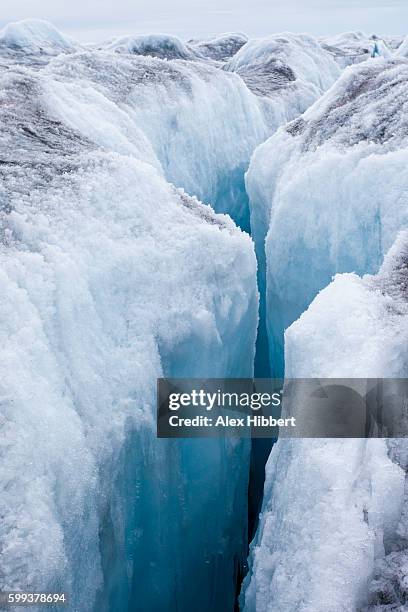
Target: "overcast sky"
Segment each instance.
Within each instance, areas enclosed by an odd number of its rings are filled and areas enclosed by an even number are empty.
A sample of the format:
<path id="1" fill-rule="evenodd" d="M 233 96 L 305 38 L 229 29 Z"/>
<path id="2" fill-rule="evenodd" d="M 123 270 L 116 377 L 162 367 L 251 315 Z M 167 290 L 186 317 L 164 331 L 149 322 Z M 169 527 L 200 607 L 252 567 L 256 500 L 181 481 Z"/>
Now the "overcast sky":
<path id="1" fill-rule="evenodd" d="M 261 36 L 269 33 L 287 30 L 320 34 L 359 29 L 368 33 L 389 34 L 404 34 L 408 32 L 408 0 L 167 0 L 1 0 L 1 27 L 8 22 L 30 17 L 35 17 L 49 20 L 62 30 L 84 41 L 100 40 L 107 37 L 131 33 L 168 33 L 177 35 L 183 38 L 208 36 L 227 31 L 242 31 L 251 36 Z"/>

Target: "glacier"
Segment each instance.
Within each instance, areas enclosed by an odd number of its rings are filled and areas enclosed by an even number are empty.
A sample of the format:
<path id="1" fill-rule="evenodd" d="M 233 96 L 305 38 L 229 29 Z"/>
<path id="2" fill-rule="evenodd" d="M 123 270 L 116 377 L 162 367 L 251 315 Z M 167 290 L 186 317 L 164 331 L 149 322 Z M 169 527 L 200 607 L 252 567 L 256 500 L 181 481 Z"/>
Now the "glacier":
<path id="1" fill-rule="evenodd" d="M 256 513 L 266 448 L 234 437 L 220 440 L 157 440 L 155 432 L 156 379 L 161 376 L 236 378 L 286 373 L 290 376 L 406 376 L 406 234 L 398 234 L 407 221 L 407 154 L 406 95 L 408 65 L 401 40 L 377 41 L 381 56 L 346 68 L 345 53 L 370 41 L 362 32 L 317 40 L 306 34 L 281 33 L 254 40 L 239 32 L 185 42 L 166 34 L 127 36 L 100 44 L 79 44 L 40 19 L 6 25 L 0 32 L 0 273 L 2 282 L 0 343 L 1 407 L 0 589 L 66 590 L 71 593 L 70 610 L 81 612 L 192 610 L 231 611 L 246 564 L 249 513 Z M 406 446 L 382 441 L 278 441 L 267 464 L 263 507 L 241 596 L 241 607 L 248 612 L 281 611 L 343 612 L 382 603 L 404 604 Z M 328 335 L 336 338 L 337 359 L 333 359 Z M 319 585 L 331 582 L 325 594 Z"/>
<path id="2" fill-rule="evenodd" d="M 249 230 L 249 207 L 243 178 L 253 150 L 283 122 L 296 116 L 320 91 L 315 83 L 305 98 L 307 74 L 291 89 L 290 97 L 255 95 L 226 61 L 245 40 L 224 36 L 198 51 L 169 36 L 129 37 L 104 45 L 76 45 L 43 21 L 30 20 L 7 26 L 0 34 L 1 125 L 0 212 L 2 295 L 2 419 L 3 431 L 1 561 L 2 589 L 66 590 L 71 593 L 70 609 L 83 612 L 99 610 L 231 609 L 245 559 L 247 543 L 247 496 L 250 455 L 249 440 L 156 440 L 154 428 L 155 380 L 159 376 L 252 377 L 258 320 L 257 264 L 251 238 L 233 223 Z M 335 63 L 325 59 L 335 78 Z M 304 47 L 315 49 L 308 38 Z"/>
<path id="3" fill-rule="evenodd" d="M 265 612 L 274 610 L 324 612 L 405 610 L 408 603 L 406 576 L 408 553 L 406 534 L 408 447 L 405 439 L 375 440 L 299 440 L 279 440 L 272 451 L 266 469 L 265 496 L 257 535 L 251 546 L 250 567 L 242 594 L 242 609 L 246 612 Z M 306 312 L 285 331 L 285 364 L 287 377 L 408 377 L 408 231 L 399 233 L 377 275 L 338 274 L 330 284 L 318 294 Z"/>
<path id="4" fill-rule="evenodd" d="M 177 68 L 162 60 L 80 49 L 38 64 L 27 44 L 18 61 L 1 70 L 1 135 L 0 248 L 2 292 L 0 369 L 1 373 L 1 589 L 68 591 L 71 595 L 69 609 L 78 611 L 192 609 L 227 609 L 234 600 L 237 577 L 246 555 L 246 492 L 248 484 L 249 442 L 244 440 L 193 441 L 156 440 L 155 431 L 156 378 L 162 376 L 246 377 L 252 375 L 258 314 L 255 256 L 251 238 L 226 217 L 169 181 L 170 172 L 159 159 L 160 145 L 144 125 L 159 114 L 176 95 L 187 119 L 171 155 L 189 150 L 187 130 L 199 110 L 203 119 L 199 149 L 204 153 L 207 122 L 214 118 L 191 92 L 206 79 L 216 81 L 214 70 Z M 229 95 L 236 107 L 258 116 L 258 104 L 236 75 L 221 74 L 219 90 Z M 12 27 L 15 40 L 28 30 L 26 24 Z M 3 59 L 13 53 L 13 45 L 0 49 Z M 48 47 L 58 50 L 51 36 Z"/>
<path id="5" fill-rule="evenodd" d="M 332 88 L 300 117 L 282 128 L 254 152 L 247 177 L 254 237 L 265 253 L 267 308 L 266 312 L 272 360 L 275 370 L 289 378 L 406 377 L 408 372 L 407 247 L 407 170 L 406 89 L 408 62 L 395 58 L 378 58 L 347 68 Z M 405 610 L 408 603 L 406 583 L 406 499 L 407 447 L 405 440 L 281 440 L 274 447 L 267 462 L 263 504 L 257 533 L 251 545 L 248 571 L 241 593 L 241 608 L 246 612 L 265 612 L 274 610 L 318 612 Z"/>
<path id="6" fill-rule="evenodd" d="M 407 224 L 407 144 L 406 101 L 403 93 L 408 80 L 408 64 L 406 60 L 377 58 L 347 68 L 335 84 L 300 117 L 280 129 L 254 152 L 246 178 L 246 183 L 250 201 L 252 235 L 257 246 L 258 262 L 266 277 L 266 315 L 272 372 L 282 375 L 284 362 L 283 331 L 304 312 L 319 291 L 330 282 L 336 272 L 376 273 L 385 254 L 392 244 L 398 231 Z"/>
<path id="7" fill-rule="evenodd" d="M 408 56 L 408 37 L 405 37 L 397 48 L 395 52 L 395 56 L 407 58 Z"/>

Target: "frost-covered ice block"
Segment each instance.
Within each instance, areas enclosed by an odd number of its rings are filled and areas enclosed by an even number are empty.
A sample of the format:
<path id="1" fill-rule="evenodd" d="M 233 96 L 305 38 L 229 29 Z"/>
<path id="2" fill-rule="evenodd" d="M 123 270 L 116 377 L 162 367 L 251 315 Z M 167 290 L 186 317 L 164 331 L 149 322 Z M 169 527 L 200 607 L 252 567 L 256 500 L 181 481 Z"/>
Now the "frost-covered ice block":
<path id="1" fill-rule="evenodd" d="M 284 127 L 256 150 L 252 158 L 246 181 L 250 201 L 252 234 L 257 246 L 260 271 L 266 267 L 267 321 L 272 363 L 276 373 L 281 373 L 283 366 L 283 332 L 307 307 L 321 288 L 328 284 L 335 273 L 353 271 L 360 274 L 377 271 L 385 253 L 394 241 L 396 234 L 408 222 L 408 204 L 406 192 L 408 187 L 408 146 L 407 102 L 404 92 L 408 84 L 408 63 L 404 60 L 389 60 L 375 59 L 346 69 L 343 75 L 327 93 L 300 117 Z"/>
<path id="2" fill-rule="evenodd" d="M 131 123 L 131 112 L 126 105 L 126 78 L 119 54 L 95 63 L 92 54 L 78 54 L 75 62 L 39 70 L 20 67 L 1 72 L 0 139 L 1 156 L 0 221 L 0 379 L 1 445 L 0 482 L 0 589 L 69 591 L 72 611 L 134 610 L 212 610 L 212 595 L 226 610 L 234 597 L 234 575 L 245 552 L 248 445 L 245 441 L 167 441 L 155 439 L 155 381 L 159 375 L 240 377 L 252 375 L 257 316 L 256 260 L 250 238 L 225 217 L 165 181 L 160 163 L 141 128 Z M 142 72 L 164 89 L 169 84 L 143 60 Z M 133 80 L 141 82 L 136 59 Z M 94 72 L 94 84 L 85 78 L 86 71 Z M 106 132 L 98 133 L 98 119 Z"/>
<path id="3" fill-rule="evenodd" d="M 251 546 L 249 571 L 242 593 L 242 607 L 245 612 L 296 612 L 340 612 L 405 610 L 407 601 L 406 568 L 408 563 L 406 478 L 408 449 L 407 440 L 299 440 L 279 440 L 273 450 L 267 464 L 264 502 L 257 535 Z M 408 377 L 408 233 L 404 232 L 397 239 L 378 274 L 361 278 L 355 274 L 341 274 L 317 296 L 308 309 L 286 332 L 286 370 L 289 377 Z"/>

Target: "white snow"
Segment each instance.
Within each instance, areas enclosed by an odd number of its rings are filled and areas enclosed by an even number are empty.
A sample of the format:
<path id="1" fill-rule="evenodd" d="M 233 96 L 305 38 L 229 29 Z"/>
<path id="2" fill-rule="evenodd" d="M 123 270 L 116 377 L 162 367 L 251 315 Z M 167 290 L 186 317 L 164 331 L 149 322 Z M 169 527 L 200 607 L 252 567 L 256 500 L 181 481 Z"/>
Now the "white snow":
<path id="1" fill-rule="evenodd" d="M 286 366 L 288 370 L 288 376 L 322 376 L 321 371 L 328 378 L 337 376 L 341 365 L 341 377 L 380 377 L 385 375 L 402 378 L 407 375 L 408 361 L 408 308 L 406 298 L 406 262 L 402 259 L 400 271 L 397 266 L 399 258 L 406 258 L 407 233 L 403 231 L 393 246 L 378 274 L 361 278 L 353 273 L 336 275 L 334 281 L 319 293 L 308 309 L 286 332 Z M 323 332 L 317 337 L 315 331 L 324 321 L 324 330 L 330 330 L 331 341 L 324 340 Z M 328 363 L 325 345 L 335 343 L 334 358 Z M 302 353 L 302 349 L 313 344 L 313 350 Z"/>

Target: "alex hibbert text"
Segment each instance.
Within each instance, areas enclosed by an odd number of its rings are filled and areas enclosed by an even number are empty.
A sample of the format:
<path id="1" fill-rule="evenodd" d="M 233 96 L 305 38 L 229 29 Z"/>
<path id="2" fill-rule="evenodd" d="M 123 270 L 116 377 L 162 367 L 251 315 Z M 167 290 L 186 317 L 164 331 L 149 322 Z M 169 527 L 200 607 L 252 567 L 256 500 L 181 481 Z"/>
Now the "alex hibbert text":
<path id="1" fill-rule="evenodd" d="M 248 415 L 241 418 L 225 416 L 219 416 L 215 418 L 200 415 L 190 418 L 180 417 L 177 415 L 172 415 L 169 419 L 170 426 L 177 427 L 296 427 L 296 417 L 282 418 L 275 418 L 271 416 Z"/>

